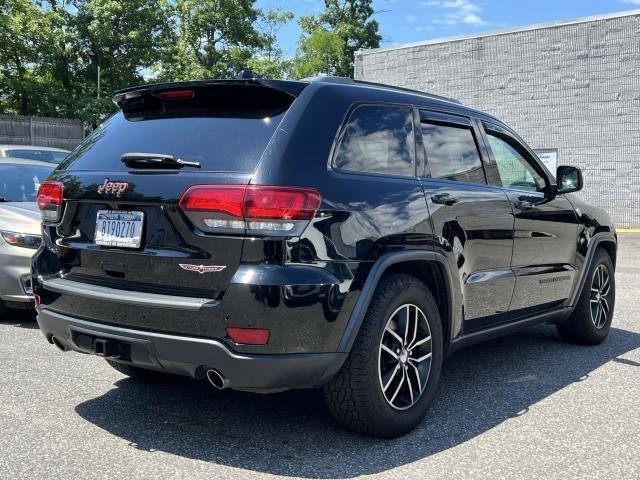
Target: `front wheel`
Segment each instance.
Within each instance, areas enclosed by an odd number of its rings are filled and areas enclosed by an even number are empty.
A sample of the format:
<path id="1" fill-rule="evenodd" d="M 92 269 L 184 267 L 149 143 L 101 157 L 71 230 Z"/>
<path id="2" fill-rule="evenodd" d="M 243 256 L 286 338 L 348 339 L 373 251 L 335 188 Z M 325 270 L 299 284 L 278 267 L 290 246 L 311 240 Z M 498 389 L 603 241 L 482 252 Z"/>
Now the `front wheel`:
<path id="1" fill-rule="evenodd" d="M 573 313 L 567 320 L 558 324 L 557 329 L 562 338 L 571 342 L 586 345 L 596 345 L 602 343 L 609 333 L 613 317 L 615 302 L 615 280 L 613 263 L 608 253 L 600 248 L 596 254 L 589 271 L 588 276 Z"/>
<path id="2" fill-rule="evenodd" d="M 377 288 L 349 357 L 339 372 L 324 388 L 324 396 L 329 409 L 338 422 L 350 430 L 379 437 L 395 437 L 406 434 L 417 426 L 425 415 L 434 397 L 440 377 L 443 349 L 442 326 L 437 306 L 430 291 L 421 281 L 409 275 L 393 274 L 384 278 Z"/>

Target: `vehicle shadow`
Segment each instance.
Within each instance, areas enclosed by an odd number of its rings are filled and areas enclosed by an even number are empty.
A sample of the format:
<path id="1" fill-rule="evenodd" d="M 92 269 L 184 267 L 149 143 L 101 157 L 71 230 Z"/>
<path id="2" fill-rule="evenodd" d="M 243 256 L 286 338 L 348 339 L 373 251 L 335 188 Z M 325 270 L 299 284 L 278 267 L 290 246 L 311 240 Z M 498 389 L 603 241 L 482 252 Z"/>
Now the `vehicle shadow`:
<path id="1" fill-rule="evenodd" d="M 424 458 L 462 443 L 498 425 L 506 419 L 527 414 L 530 406 L 569 385 L 587 379 L 591 372 L 609 361 L 620 361 L 632 367 L 637 365 L 618 358 L 640 346 L 640 334 L 613 328 L 606 342 L 596 347 L 583 347 L 562 343 L 552 326 L 542 326 L 466 349 L 449 360 L 444 369 L 440 390 L 427 417 L 413 433 L 395 440 L 379 440 L 348 433 L 335 424 L 324 406 L 319 391 L 298 391 L 264 396 L 230 391 L 216 392 L 208 384 L 187 379 L 178 379 L 160 385 L 144 385 L 129 379 L 118 381 L 115 388 L 103 395 L 78 405 L 75 411 L 85 419 L 111 433 L 127 440 L 137 448 L 149 451 L 157 450 L 194 459 L 272 474 L 313 478 L 352 477 L 377 473 Z"/>
<path id="2" fill-rule="evenodd" d="M 36 314 L 35 310 L 27 309 L 13 309 L 2 317 L 0 317 L 0 324 L 11 325 L 21 328 L 32 329 L 39 329 L 36 319 Z"/>

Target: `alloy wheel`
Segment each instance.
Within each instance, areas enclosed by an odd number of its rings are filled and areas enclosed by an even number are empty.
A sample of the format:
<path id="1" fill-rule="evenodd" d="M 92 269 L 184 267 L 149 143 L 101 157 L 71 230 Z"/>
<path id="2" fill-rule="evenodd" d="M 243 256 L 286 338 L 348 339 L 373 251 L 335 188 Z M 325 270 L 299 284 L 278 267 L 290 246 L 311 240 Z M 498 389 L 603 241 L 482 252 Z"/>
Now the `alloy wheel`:
<path id="1" fill-rule="evenodd" d="M 413 406 L 419 400 L 427 383 L 431 367 L 432 355 L 432 339 L 430 329 L 424 312 L 414 304 L 404 304 L 395 310 L 388 319 L 380 341 L 378 364 L 379 381 L 384 397 L 390 406 L 398 410 L 405 410 Z"/>
<path id="2" fill-rule="evenodd" d="M 602 329 L 606 324 L 610 313 L 611 297 L 611 288 L 609 271 L 604 264 L 600 264 L 595 270 L 593 275 L 590 294 L 590 305 L 591 319 L 596 329 Z"/>

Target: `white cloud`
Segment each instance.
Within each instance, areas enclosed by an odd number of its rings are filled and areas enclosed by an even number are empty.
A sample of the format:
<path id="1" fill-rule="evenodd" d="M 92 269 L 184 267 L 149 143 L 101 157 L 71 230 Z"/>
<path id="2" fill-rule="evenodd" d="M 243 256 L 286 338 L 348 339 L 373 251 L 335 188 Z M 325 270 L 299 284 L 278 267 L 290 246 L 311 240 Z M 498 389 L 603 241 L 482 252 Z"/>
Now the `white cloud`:
<path id="1" fill-rule="evenodd" d="M 473 13 L 470 13 L 466 15 L 461 19 L 461 22 L 470 25 L 487 25 L 490 23 L 485 20 L 481 18 L 477 15 Z"/>
<path id="2" fill-rule="evenodd" d="M 418 15 L 408 14 L 405 18 L 406 21 L 412 23 L 410 22 L 414 22 L 418 19 Z"/>
<path id="3" fill-rule="evenodd" d="M 634 5 L 636 5 L 640 6 L 640 0 L 623 0 L 623 3 Z"/>
<path id="4" fill-rule="evenodd" d="M 430 0 L 420 2 L 421 6 L 429 8 L 436 8 L 442 11 L 441 15 L 433 19 L 431 23 L 450 25 L 456 25 L 461 23 L 474 26 L 489 25 L 490 23 L 481 16 L 482 10 L 481 6 L 474 0 Z M 627 0 L 632 1 L 640 3 L 640 0 Z"/>

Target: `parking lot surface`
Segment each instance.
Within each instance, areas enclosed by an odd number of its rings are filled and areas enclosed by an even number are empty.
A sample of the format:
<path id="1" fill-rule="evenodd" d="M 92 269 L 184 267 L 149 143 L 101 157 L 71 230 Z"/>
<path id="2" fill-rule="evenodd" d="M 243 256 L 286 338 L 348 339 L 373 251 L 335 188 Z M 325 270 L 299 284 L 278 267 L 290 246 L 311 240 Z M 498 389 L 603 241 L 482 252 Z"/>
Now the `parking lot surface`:
<path id="1" fill-rule="evenodd" d="M 617 273 L 617 301 L 613 326 L 608 340 L 598 347 L 580 347 L 561 342 L 552 326 L 538 327 L 464 350 L 447 361 L 436 400 L 426 419 L 416 431 L 397 440 L 378 440 L 347 433 L 333 423 L 316 390 L 263 395 L 214 390 L 206 383 L 180 378 L 157 385 L 142 384 L 122 376 L 97 357 L 61 352 L 44 341 L 31 314 L 16 314 L 0 321 L 0 478 L 49 479 L 119 478 L 134 479 L 266 478 L 276 476 L 311 478 L 463 478 L 581 478 L 640 479 L 640 235 L 622 234 Z"/>

